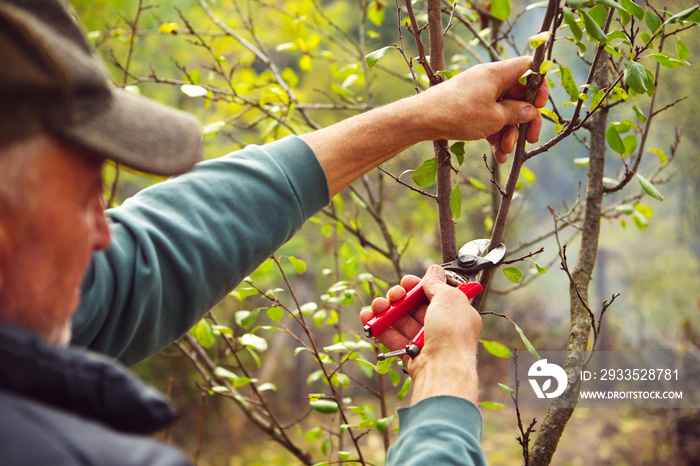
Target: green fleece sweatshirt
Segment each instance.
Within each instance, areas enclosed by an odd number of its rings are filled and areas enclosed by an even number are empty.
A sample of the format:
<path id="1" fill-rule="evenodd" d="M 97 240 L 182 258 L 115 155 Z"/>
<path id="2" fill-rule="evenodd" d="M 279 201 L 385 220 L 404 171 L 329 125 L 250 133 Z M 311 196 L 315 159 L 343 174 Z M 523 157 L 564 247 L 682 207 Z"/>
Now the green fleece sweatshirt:
<path id="1" fill-rule="evenodd" d="M 108 211 L 112 224 L 112 243 L 108 249 L 94 254 L 82 284 L 82 300 L 73 320 L 73 345 L 85 347 L 114 357 L 129 365 L 144 359 L 170 344 L 185 333 L 246 276 L 297 232 L 304 222 L 330 202 L 325 175 L 313 152 L 299 137 L 289 137 L 264 146 L 251 146 L 220 158 L 200 163 L 192 172 L 145 189 L 119 207 Z M 484 464 L 479 444 L 481 419 L 478 409 L 466 400 L 450 397 L 435 397 L 400 411 L 401 432 L 396 445 L 391 449 L 387 464 L 415 465 L 460 464 Z M 448 458 L 458 459 L 462 462 L 449 462 Z"/>

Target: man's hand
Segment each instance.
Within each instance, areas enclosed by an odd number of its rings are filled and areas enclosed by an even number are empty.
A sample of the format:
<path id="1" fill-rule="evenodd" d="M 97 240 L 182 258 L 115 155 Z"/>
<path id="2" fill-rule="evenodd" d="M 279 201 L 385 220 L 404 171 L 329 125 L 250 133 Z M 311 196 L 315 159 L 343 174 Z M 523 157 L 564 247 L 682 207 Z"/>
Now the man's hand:
<path id="1" fill-rule="evenodd" d="M 492 145 L 496 159 L 502 163 L 506 161 L 506 154 L 513 151 L 518 137 L 517 125 L 530 122 L 527 135 L 528 142 L 537 142 L 542 124 L 542 118 L 537 108 L 546 105 L 548 93 L 546 79 L 538 92 L 534 105 L 522 102 L 526 90 L 518 80 L 531 67 L 532 57 L 520 57 L 505 61 L 475 66 L 449 80 L 418 94 L 348 119 L 323 129 L 300 136 L 315 153 L 326 174 L 331 197 L 360 176 L 409 147 L 421 141 L 442 139 L 453 140 L 474 140 L 486 138 Z"/>
<path id="2" fill-rule="evenodd" d="M 425 342 L 422 352 L 414 359 L 403 355 L 403 361 L 414 382 L 412 400 L 412 404 L 430 396 L 447 395 L 458 396 L 476 402 L 478 395 L 478 381 L 476 369 L 476 353 L 481 323 L 481 317 L 471 306 L 463 293 L 445 283 L 445 273 L 440 266 L 432 266 L 425 275 L 423 289 L 430 302 L 421 306 L 413 313 L 402 317 L 393 326 L 377 336 L 378 340 L 392 351 L 405 347 L 425 324 Z M 407 275 L 401 281 L 401 286 L 395 286 L 388 291 L 387 298 L 378 298 L 373 301 L 371 310 L 361 310 L 360 317 L 363 324 L 369 321 L 374 315 L 383 311 L 392 303 L 402 298 L 408 289 L 413 288 L 420 280 L 417 276 Z"/>
<path id="3" fill-rule="evenodd" d="M 532 57 L 519 57 L 513 59 L 475 66 L 445 82 L 429 89 L 418 96 L 431 101 L 423 106 L 432 113 L 426 116 L 426 120 L 435 122 L 438 126 L 434 130 L 436 134 L 429 139 L 471 140 L 486 139 L 491 143 L 497 161 L 501 163 L 506 162 L 506 155 L 514 150 L 518 137 L 518 124 L 529 122 L 527 141 L 531 143 L 537 142 L 542 125 L 542 117 L 537 108 L 545 107 L 548 97 L 548 86 L 545 78 L 536 96 L 534 106 L 522 101 L 527 88 L 518 81 L 531 67 Z"/>

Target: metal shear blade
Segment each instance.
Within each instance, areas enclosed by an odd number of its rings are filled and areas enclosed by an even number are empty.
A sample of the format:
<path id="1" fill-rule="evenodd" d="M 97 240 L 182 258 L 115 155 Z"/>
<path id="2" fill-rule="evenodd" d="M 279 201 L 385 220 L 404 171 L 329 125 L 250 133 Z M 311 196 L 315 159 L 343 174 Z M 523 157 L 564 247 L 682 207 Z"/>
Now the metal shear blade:
<path id="1" fill-rule="evenodd" d="M 495 267 L 503 261 L 506 253 L 506 247 L 502 243 L 488 251 L 492 241 L 488 239 L 477 239 L 467 243 L 460 248 L 457 259 L 451 262 L 442 265 L 445 270 L 458 274 L 469 282 L 476 281 L 478 272 Z"/>

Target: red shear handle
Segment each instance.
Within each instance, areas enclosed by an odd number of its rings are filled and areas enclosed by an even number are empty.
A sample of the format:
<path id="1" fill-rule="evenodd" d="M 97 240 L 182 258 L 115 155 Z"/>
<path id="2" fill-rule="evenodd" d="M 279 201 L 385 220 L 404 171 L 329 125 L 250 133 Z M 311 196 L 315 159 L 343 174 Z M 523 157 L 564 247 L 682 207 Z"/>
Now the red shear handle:
<path id="1" fill-rule="evenodd" d="M 425 301 L 426 297 L 423 288 L 423 279 L 415 287 L 408 291 L 404 297 L 393 303 L 384 311 L 373 317 L 364 327 L 365 334 L 369 337 L 376 336 L 380 334 L 396 322 L 399 318 L 413 310 Z M 470 299 L 483 291 L 482 286 L 477 282 L 460 284 L 457 288 L 461 291 Z M 421 331 L 416 338 L 423 335 Z M 419 346 L 422 347 L 422 340 Z"/>
<path id="2" fill-rule="evenodd" d="M 417 307 L 427 299 L 423 291 L 423 279 L 417 285 L 408 291 L 404 297 L 393 303 L 384 311 L 376 315 L 364 326 L 364 330 L 367 337 L 377 336 L 388 328 L 393 324 L 401 317 Z"/>

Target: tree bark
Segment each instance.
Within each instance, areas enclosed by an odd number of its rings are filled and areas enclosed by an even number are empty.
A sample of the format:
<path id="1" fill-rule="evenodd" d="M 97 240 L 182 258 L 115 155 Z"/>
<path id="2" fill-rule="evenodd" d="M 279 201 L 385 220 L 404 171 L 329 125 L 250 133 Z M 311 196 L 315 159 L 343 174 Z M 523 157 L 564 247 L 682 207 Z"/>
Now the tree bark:
<path id="1" fill-rule="evenodd" d="M 569 385 L 566 391 L 552 403 L 544 420 L 541 425 L 538 436 L 530 452 L 530 465 L 549 465 L 556 450 L 560 438 L 575 408 L 580 390 L 579 375 L 585 360 L 591 328 L 591 323 L 588 305 L 588 288 L 596 262 L 601 222 L 602 201 L 604 193 L 603 179 L 604 173 L 606 143 L 605 136 L 608 114 L 607 107 L 604 107 L 591 118 L 591 141 L 584 218 L 580 251 L 571 277 L 570 290 L 570 329 L 567 347 L 568 353 L 564 368 L 567 374 Z M 604 53 L 599 63 L 603 63 L 594 82 L 602 89 L 610 85 L 609 72 L 605 66 L 608 53 Z"/>
<path id="2" fill-rule="evenodd" d="M 452 191 L 451 170 L 451 156 L 446 139 L 433 141 L 434 152 L 437 159 L 437 196 L 440 233 L 440 240 L 443 262 L 448 262 L 457 258 L 456 229 L 450 205 L 450 196 Z M 444 44 L 442 22 L 441 0 L 428 0 L 428 22 L 429 42 L 431 86 L 439 84 L 442 80 L 442 76 L 436 73 L 444 68 Z"/>

